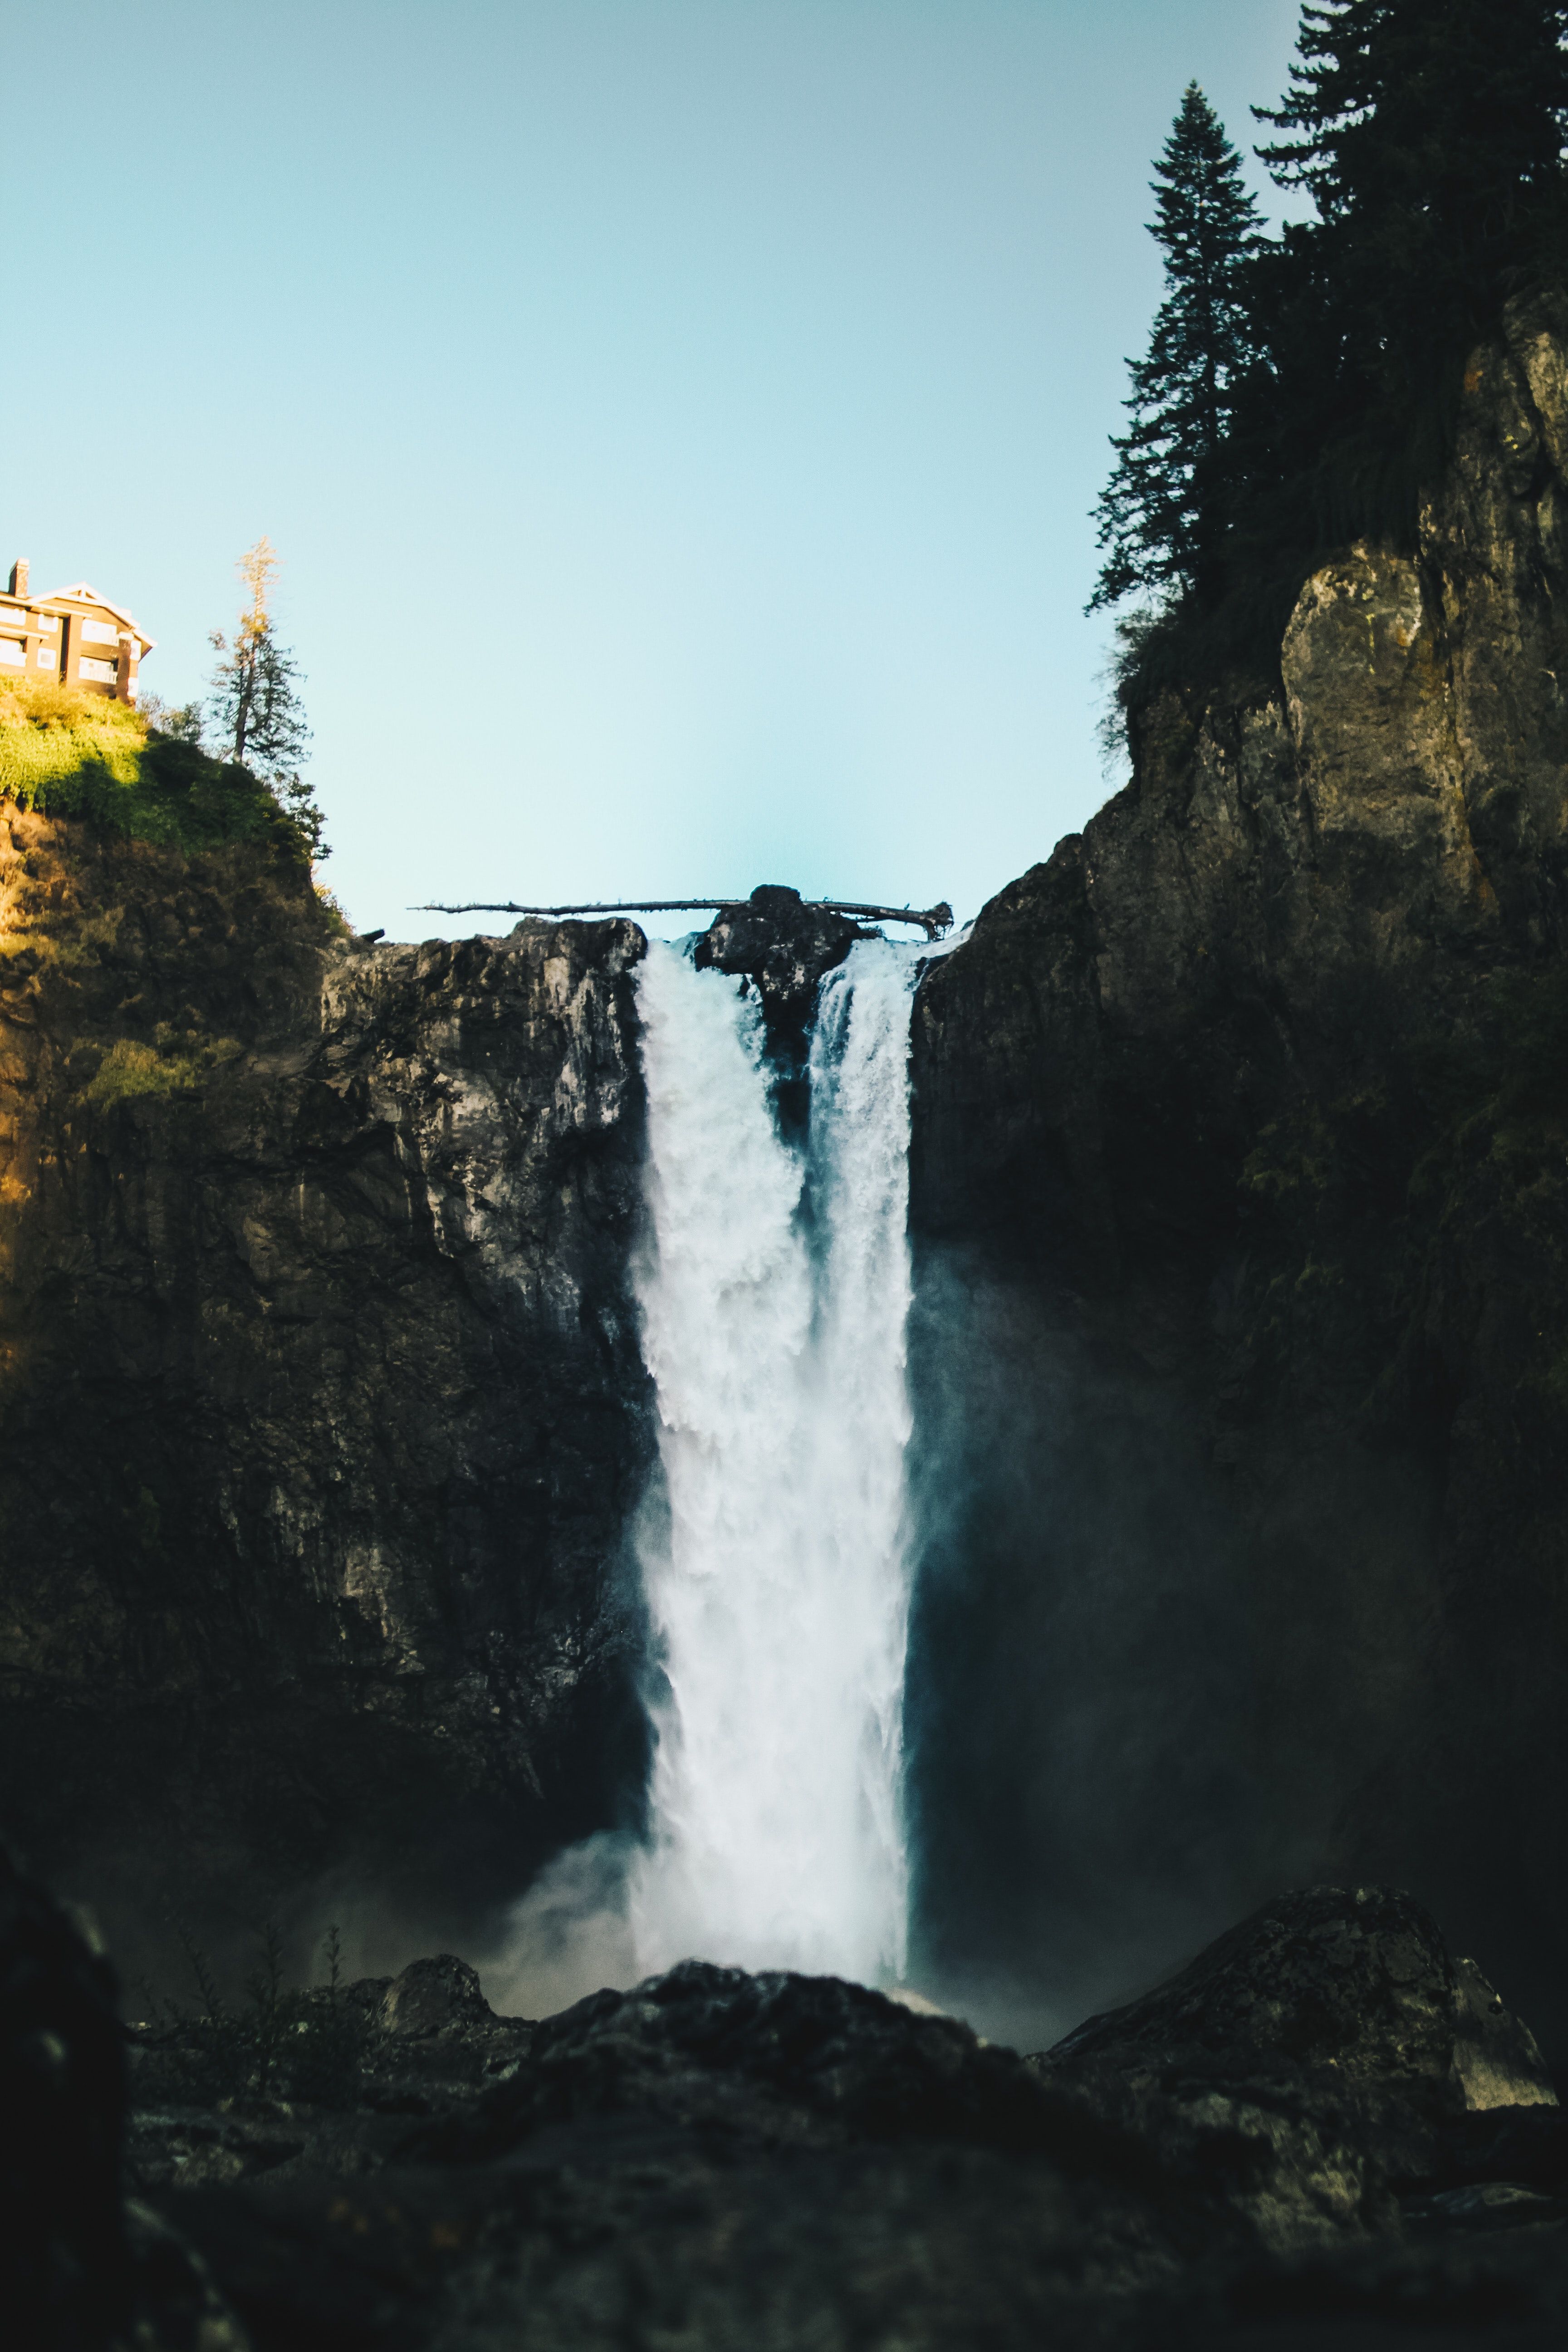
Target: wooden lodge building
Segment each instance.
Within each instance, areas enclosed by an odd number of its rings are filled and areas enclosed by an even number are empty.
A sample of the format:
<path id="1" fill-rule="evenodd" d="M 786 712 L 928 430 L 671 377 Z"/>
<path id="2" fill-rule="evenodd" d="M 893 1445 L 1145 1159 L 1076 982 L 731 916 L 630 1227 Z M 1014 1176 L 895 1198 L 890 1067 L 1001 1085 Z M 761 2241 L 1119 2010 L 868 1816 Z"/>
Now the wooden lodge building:
<path id="1" fill-rule="evenodd" d="M 0 684 L 8 675 L 49 676 L 87 691 L 135 702 L 139 661 L 155 644 L 141 631 L 128 612 L 105 601 L 84 581 L 40 598 L 29 594 L 27 562 L 20 558 L 12 567 L 7 592 L 0 593 Z"/>

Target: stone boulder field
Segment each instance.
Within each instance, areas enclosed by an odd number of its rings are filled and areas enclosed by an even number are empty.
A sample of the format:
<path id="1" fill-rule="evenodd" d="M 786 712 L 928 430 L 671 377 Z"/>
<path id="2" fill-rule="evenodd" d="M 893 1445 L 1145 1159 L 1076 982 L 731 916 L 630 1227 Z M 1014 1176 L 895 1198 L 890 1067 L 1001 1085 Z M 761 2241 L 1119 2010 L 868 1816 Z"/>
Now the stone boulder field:
<path id="1" fill-rule="evenodd" d="M 261 1980 L 248 2008 L 118 2028 L 111 1973 L 42 1891 L 7 1868 L 0 1893 L 0 2063 L 6 2113 L 0 2239 L 13 2315 L 37 2314 L 32 2343 L 156 2352 L 637 2352 L 777 2346 L 967 2352 L 969 2347 L 1329 2347 L 1415 2352 L 1441 2344 L 1548 2352 L 1568 2329 L 1568 2126 L 1530 2031 L 1409 1897 L 1380 1888 L 1310 1887 L 1269 1903 L 1148 1995 L 1034 2056 L 991 2045 L 961 2023 L 836 1979 L 684 1964 L 625 1993 L 604 1990 L 539 2023 L 493 2015 L 471 1968 L 447 1955 L 378 1978 L 288 1997 Z"/>

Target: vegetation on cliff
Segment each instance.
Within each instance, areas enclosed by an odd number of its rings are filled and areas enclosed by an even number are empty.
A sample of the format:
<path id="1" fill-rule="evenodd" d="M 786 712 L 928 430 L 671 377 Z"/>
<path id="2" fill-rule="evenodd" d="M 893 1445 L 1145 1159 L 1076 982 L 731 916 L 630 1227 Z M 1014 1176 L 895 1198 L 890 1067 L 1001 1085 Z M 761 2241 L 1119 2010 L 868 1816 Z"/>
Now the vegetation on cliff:
<path id="1" fill-rule="evenodd" d="M 1255 350 L 1246 296 L 1247 269 L 1261 245 L 1261 221 L 1242 180 L 1240 157 L 1202 91 L 1194 82 L 1186 89 L 1170 139 L 1155 168 L 1156 220 L 1150 226 L 1165 257 L 1167 286 L 1143 360 L 1131 363 L 1131 430 L 1112 442 L 1118 458 L 1099 508 L 1099 545 L 1107 551 L 1089 611 L 1113 604 L 1132 591 L 1194 588 L 1211 572 L 1217 551 L 1212 542 L 1222 500 L 1216 496 L 1215 470 L 1224 463 L 1237 404 Z"/>
<path id="2" fill-rule="evenodd" d="M 265 830 L 208 840 L 137 837 L 102 823 L 71 824 L 36 803 L 0 812 L 0 1013 L 14 1035 L 49 1036 L 51 1084 L 68 1117 L 89 1108 L 102 1113 L 130 1101 L 195 1102 L 214 1076 L 243 1057 L 255 1015 L 238 954 L 228 987 L 215 989 L 199 966 L 215 929 L 265 970 L 279 956 L 324 945 L 337 925 L 313 888 L 294 830 L 272 804 Z M 0 1207 L 0 1284 L 4 1279 L 12 1232 L 11 1204 Z M 122 789 L 128 795 L 146 790 L 135 775 Z M 149 977 L 149 954 L 161 971 L 156 985 Z M 117 706 L 94 700 L 94 712 Z"/>
<path id="3" fill-rule="evenodd" d="M 1107 556 L 1093 603 L 1151 588 L 1164 600 L 1124 630 L 1124 699 L 1141 703 L 1160 684 L 1196 685 L 1237 667 L 1275 682 L 1279 640 L 1303 579 L 1357 539 L 1413 551 L 1422 499 L 1435 488 L 1453 447 L 1466 364 L 1514 295 L 1563 283 L 1568 200 L 1563 158 L 1568 110 L 1568 8 L 1554 0 L 1328 0 L 1304 6 L 1290 89 L 1278 108 L 1256 110 L 1282 136 L 1258 152 L 1280 186 L 1310 196 L 1316 217 L 1287 224 L 1277 239 L 1252 237 L 1234 152 L 1195 91 L 1188 90 L 1161 169 L 1160 215 L 1152 230 L 1167 254 L 1167 289 L 1146 360 L 1133 366 L 1134 433 L 1115 443 L 1118 462 L 1100 509 Z"/>
<path id="4" fill-rule="evenodd" d="M 288 859 L 307 861 L 310 847 L 309 835 L 269 786 L 243 765 L 213 758 L 195 744 L 162 735 L 130 705 L 50 679 L 17 680 L 0 689 L 0 795 L 25 810 L 86 820 L 100 832 L 193 852 L 228 843 L 267 844 Z"/>
<path id="5" fill-rule="evenodd" d="M 270 606 L 273 581 L 280 562 L 265 535 L 238 560 L 237 568 L 248 594 L 231 639 L 214 630 L 210 641 L 220 657 L 214 676 L 207 714 L 219 740 L 229 751 L 234 762 L 261 776 L 300 829 L 315 860 L 329 856 L 322 814 L 302 771 L 310 737 L 300 692 L 300 671 L 292 654 L 279 644 Z"/>
<path id="6" fill-rule="evenodd" d="M 142 709 L 52 677 L 17 677 L 0 685 L 0 797 L 24 811 L 85 821 L 105 836 L 152 843 L 190 854 L 236 843 L 263 845 L 289 862 L 308 865 L 328 855 L 321 809 L 300 772 L 310 737 L 300 696 L 298 665 L 276 639 L 268 599 L 278 560 L 264 538 L 239 561 L 248 596 L 232 640 L 215 631 L 211 641 L 220 656 L 206 710 L 198 702 L 174 710 L 151 695 Z M 203 740 L 206 723 L 216 732 L 216 751 Z"/>

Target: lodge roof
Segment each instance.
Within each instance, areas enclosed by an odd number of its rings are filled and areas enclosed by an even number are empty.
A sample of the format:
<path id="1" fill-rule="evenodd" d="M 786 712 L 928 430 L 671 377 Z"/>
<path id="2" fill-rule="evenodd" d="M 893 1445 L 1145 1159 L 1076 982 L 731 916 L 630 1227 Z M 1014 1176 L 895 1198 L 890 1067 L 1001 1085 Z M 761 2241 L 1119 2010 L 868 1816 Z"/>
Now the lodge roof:
<path id="1" fill-rule="evenodd" d="M 152 649 L 156 642 L 143 632 L 130 613 L 100 594 L 89 583 L 82 581 L 45 595 L 14 594 L 0 590 L 0 604 L 30 609 L 93 605 L 111 614 L 137 637 L 143 654 Z"/>

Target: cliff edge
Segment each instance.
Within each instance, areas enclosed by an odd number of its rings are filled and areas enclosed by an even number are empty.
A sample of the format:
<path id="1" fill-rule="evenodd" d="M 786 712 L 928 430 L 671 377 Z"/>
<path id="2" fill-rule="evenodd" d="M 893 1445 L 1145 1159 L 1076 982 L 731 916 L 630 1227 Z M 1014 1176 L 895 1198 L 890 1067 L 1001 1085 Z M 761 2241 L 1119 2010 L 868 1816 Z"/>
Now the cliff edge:
<path id="1" fill-rule="evenodd" d="M 350 1917 L 362 1885 L 411 1922 L 513 1894 L 534 1857 L 602 1818 L 640 1769 L 640 1716 L 630 1692 L 637 1605 L 619 1570 L 649 1444 L 627 1279 L 643 1129 L 631 973 L 644 943 L 634 925 L 522 923 L 510 937 L 374 948 L 333 930 L 300 862 L 244 843 L 195 854 L 107 837 L 78 821 L 1 809 L 0 1362 L 6 1443 L 0 1454 L 0 1774 L 6 1825 L 106 1917 L 133 1972 L 161 1957 L 159 1919 L 188 1918 L 214 1946 L 270 1910 L 286 1922 L 321 1889 Z"/>
<path id="2" fill-rule="evenodd" d="M 1473 356 L 1453 460 L 1408 557 L 1359 545 L 1305 583 L 1281 650 L 1281 690 L 1228 703 L 1166 697 L 1135 715 L 1133 779 L 1085 829 L 986 906 L 968 941 L 929 971 L 916 1005 L 912 1219 L 920 1255 L 916 1462 L 929 1462 L 911 1713 L 927 1919 L 939 1961 L 960 1978 L 983 1952 L 1051 1951 L 1066 2014 L 1111 1951 L 1128 1979 L 1279 1885 L 1344 1872 L 1408 1884 L 1472 1942 L 1486 1937 L 1513 1990 L 1562 2042 L 1568 2004 L 1550 1954 L 1568 1938 L 1565 1559 L 1568 1548 L 1568 308 L 1541 300 L 1511 310 L 1502 341 Z"/>

